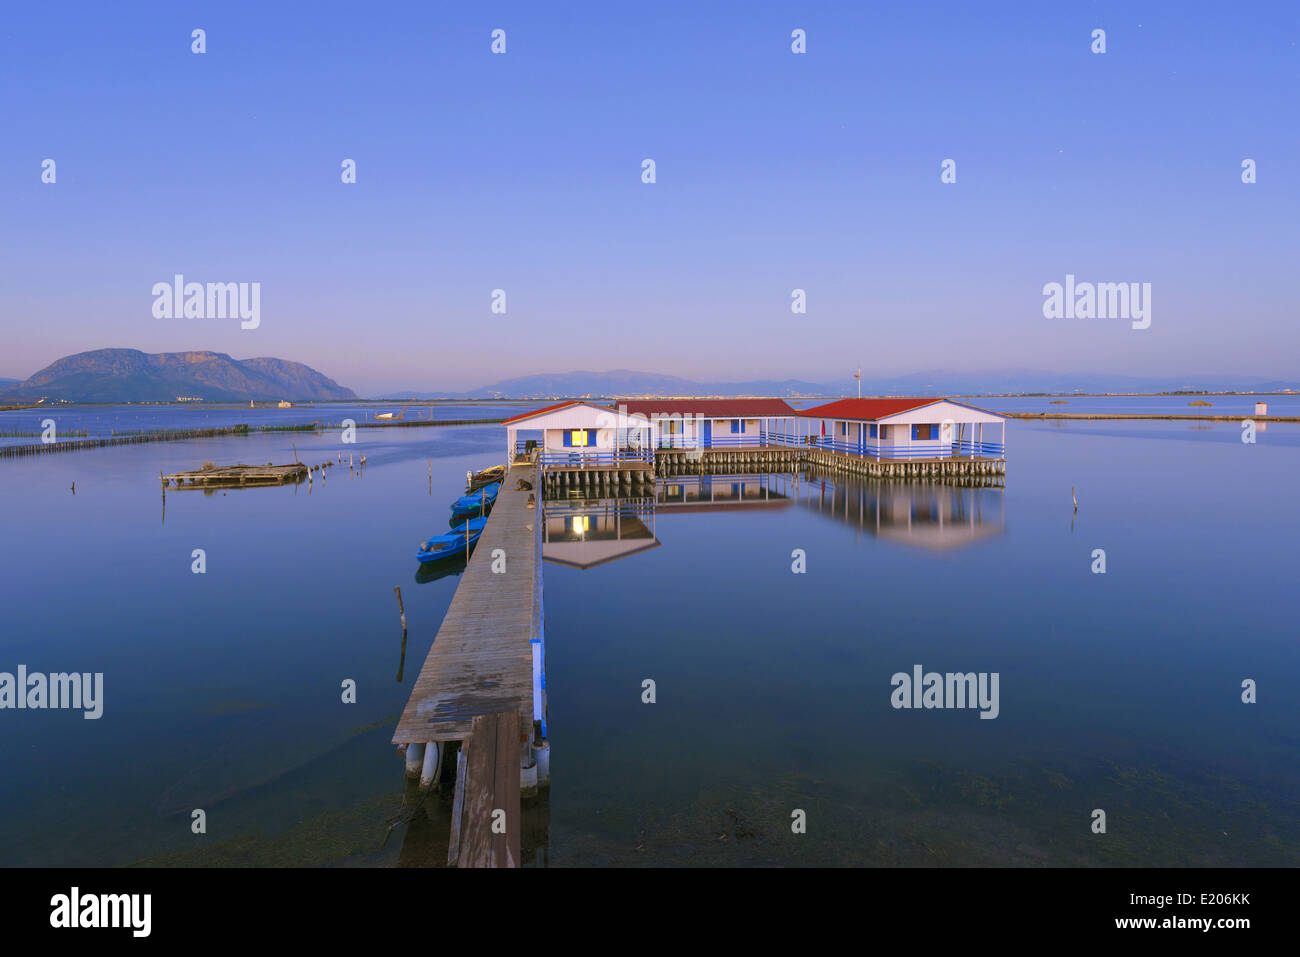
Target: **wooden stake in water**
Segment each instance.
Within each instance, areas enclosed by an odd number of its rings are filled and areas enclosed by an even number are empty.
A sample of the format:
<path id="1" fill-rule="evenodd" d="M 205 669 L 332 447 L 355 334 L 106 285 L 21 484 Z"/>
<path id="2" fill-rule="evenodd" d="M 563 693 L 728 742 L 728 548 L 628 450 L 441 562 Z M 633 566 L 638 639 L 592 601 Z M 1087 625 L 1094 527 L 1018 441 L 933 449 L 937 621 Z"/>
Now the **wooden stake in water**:
<path id="1" fill-rule="evenodd" d="M 407 625 L 405 617 L 403 600 L 401 595 L 400 586 L 395 586 L 395 591 L 399 605 L 399 609 L 402 628 L 402 633 L 401 654 L 399 662 L 399 668 L 396 679 L 399 684 L 402 681 L 403 677 L 407 638 Z"/>

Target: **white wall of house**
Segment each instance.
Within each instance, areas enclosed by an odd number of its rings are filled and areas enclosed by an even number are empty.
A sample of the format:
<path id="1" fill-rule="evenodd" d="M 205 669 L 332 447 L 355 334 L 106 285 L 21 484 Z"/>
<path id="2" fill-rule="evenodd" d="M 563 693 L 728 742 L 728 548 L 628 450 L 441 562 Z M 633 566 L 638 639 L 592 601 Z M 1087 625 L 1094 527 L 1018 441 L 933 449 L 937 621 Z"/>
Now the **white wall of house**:
<path id="1" fill-rule="evenodd" d="M 910 424 L 915 423 L 940 423 L 946 419 L 951 419 L 955 422 L 968 422 L 994 424 L 1000 424 L 1006 421 L 1003 417 L 950 402 L 943 401 L 931 405 L 885 417 L 881 422 Z"/>
<path id="2" fill-rule="evenodd" d="M 691 415 L 676 417 L 667 417 L 656 420 L 663 443 L 675 446 L 688 445 L 702 441 L 706 433 L 706 424 L 714 445 L 760 444 L 765 431 L 781 431 L 779 420 L 769 419 L 765 430 L 762 418 L 724 418 L 710 417 L 698 419 Z M 732 423 L 739 421 L 739 431 L 732 432 Z"/>
<path id="3" fill-rule="evenodd" d="M 615 438 L 615 429 L 586 429 L 587 446 L 571 446 L 565 444 L 565 435 L 572 429 L 546 429 L 544 433 L 544 451 L 580 452 L 585 451 L 609 451 L 614 448 Z"/>
<path id="4" fill-rule="evenodd" d="M 1005 418 L 994 414 L 948 401 L 943 401 L 925 407 L 886 417 L 880 423 L 893 425 L 890 445 L 915 445 L 923 447 L 940 443 L 980 441 L 1001 443 L 1005 434 Z M 932 425 L 933 438 L 911 440 L 912 425 Z M 940 451 L 936 454 L 940 457 L 951 455 L 951 451 Z"/>
<path id="5" fill-rule="evenodd" d="M 716 418 L 712 420 L 712 436 L 716 443 L 719 438 L 732 440 L 741 439 L 751 439 L 757 444 L 762 432 L 761 419 L 738 419 L 740 432 L 732 432 L 732 423 L 738 420 L 731 418 Z"/>

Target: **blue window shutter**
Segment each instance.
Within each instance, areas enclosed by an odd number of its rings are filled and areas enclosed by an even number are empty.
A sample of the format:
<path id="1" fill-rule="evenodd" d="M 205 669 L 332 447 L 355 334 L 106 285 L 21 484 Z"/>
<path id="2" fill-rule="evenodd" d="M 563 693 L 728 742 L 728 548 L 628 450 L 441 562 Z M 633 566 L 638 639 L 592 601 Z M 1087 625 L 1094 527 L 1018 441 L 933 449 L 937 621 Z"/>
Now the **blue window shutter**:
<path id="1" fill-rule="evenodd" d="M 878 427 L 875 423 L 870 426 L 870 434 L 869 432 L 871 438 L 878 438 Z"/>
<path id="2" fill-rule="evenodd" d="M 572 447 L 572 430 L 563 430 L 563 443 L 565 447 Z"/>
<path id="3" fill-rule="evenodd" d="M 730 425 L 730 429 L 731 433 L 740 433 L 740 420 L 732 419 Z"/>
<path id="4" fill-rule="evenodd" d="M 911 437 L 913 441 L 917 439 L 918 426 L 914 423 L 911 428 Z"/>

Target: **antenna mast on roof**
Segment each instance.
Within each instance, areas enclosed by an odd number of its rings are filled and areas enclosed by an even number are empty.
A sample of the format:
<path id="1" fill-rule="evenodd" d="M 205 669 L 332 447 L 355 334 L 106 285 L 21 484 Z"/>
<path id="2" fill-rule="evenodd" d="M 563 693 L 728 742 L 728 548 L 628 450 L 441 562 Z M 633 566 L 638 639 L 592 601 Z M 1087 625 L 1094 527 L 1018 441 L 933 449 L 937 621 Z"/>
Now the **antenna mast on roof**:
<path id="1" fill-rule="evenodd" d="M 858 387 L 858 398 L 861 399 L 861 379 L 862 377 L 860 365 L 854 375 L 854 377 L 857 381 Z"/>

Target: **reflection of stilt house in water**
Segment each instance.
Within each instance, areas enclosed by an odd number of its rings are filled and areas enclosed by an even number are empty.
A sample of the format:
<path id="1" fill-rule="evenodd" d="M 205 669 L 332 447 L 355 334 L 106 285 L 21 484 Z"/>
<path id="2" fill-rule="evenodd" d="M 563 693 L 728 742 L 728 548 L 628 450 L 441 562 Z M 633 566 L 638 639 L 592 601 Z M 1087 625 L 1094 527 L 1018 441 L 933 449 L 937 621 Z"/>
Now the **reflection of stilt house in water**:
<path id="1" fill-rule="evenodd" d="M 874 535 L 880 539 L 935 550 L 945 550 L 965 546 L 1000 535 L 1005 529 L 1004 498 L 1000 489 L 927 482 L 884 481 L 862 482 L 848 479 L 811 476 L 797 492 L 797 502 L 808 509 Z"/>
<path id="2" fill-rule="evenodd" d="M 643 552 L 659 546 L 655 530 L 655 509 L 652 501 L 633 498 L 589 501 L 552 501 L 544 504 L 542 545 L 542 557 L 545 561 L 585 569 Z"/>
<path id="3" fill-rule="evenodd" d="M 764 473 L 758 474 L 710 475 L 685 475 L 659 479 L 656 483 L 654 499 L 658 508 L 673 512 L 733 511 L 739 509 L 785 508 L 793 503 L 795 479 L 791 473 Z"/>
<path id="4" fill-rule="evenodd" d="M 654 485 L 654 497 L 584 499 L 554 499 L 543 501 L 542 556 L 545 561 L 585 569 L 660 547 L 656 526 L 656 512 L 729 512 L 785 508 L 793 505 L 795 476 L 787 474 L 693 475 L 661 479 Z"/>

